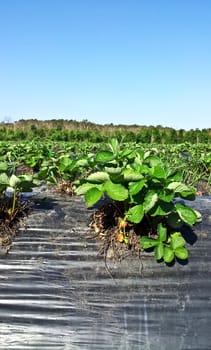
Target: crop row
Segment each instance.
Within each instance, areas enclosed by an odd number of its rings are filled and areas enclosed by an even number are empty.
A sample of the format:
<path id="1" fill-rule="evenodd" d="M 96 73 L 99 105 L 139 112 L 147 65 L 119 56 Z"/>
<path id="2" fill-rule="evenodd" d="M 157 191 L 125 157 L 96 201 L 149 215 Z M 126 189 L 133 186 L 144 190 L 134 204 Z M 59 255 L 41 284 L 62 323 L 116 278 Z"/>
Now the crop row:
<path id="1" fill-rule="evenodd" d="M 137 233 L 145 226 L 145 231 L 138 233 L 142 249 L 154 248 L 156 260 L 164 259 L 168 264 L 176 257 L 180 259 L 187 259 L 188 253 L 185 247 L 185 241 L 178 230 L 182 224 L 192 225 L 201 219 L 200 213 L 190 208 L 185 204 L 174 202 L 177 197 L 187 200 L 194 200 L 197 187 L 200 181 L 206 184 L 208 192 L 210 187 L 211 149 L 209 145 L 201 144 L 196 146 L 186 143 L 179 145 L 140 145 L 136 143 L 122 143 L 113 138 L 108 144 L 97 144 L 81 143 L 79 148 L 78 143 L 35 142 L 27 143 L 0 143 L 0 214 L 8 222 L 13 221 L 21 207 L 20 197 L 22 192 L 31 191 L 35 186 L 39 186 L 43 183 L 57 186 L 66 192 L 84 196 L 87 205 L 92 206 L 105 195 L 111 200 L 110 205 L 114 206 L 112 212 L 115 213 L 112 220 L 114 239 L 109 235 L 108 240 L 131 245 L 137 242 Z M 108 231 L 101 222 L 100 226 L 103 234 Z M 103 212 L 102 219 L 106 216 L 107 212 Z M 98 231 L 97 223 L 94 224 Z"/>

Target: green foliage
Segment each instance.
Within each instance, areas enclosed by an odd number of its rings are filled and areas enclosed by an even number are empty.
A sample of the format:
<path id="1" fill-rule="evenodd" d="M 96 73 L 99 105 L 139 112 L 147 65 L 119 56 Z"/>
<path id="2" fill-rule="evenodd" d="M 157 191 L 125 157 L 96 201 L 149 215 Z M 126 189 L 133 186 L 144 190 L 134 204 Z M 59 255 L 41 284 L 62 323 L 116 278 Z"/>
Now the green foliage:
<path id="1" fill-rule="evenodd" d="M 141 246 L 145 249 L 149 249 L 153 248 L 154 250 L 154 255 L 156 260 L 160 260 L 162 259 L 167 263 L 171 263 L 175 258 L 175 257 L 182 260 L 186 260 L 188 257 L 188 252 L 186 248 L 185 247 L 185 240 L 182 236 L 180 232 L 175 232 L 171 234 L 168 237 L 167 233 L 167 228 L 165 227 L 160 223 L 159 222 L 158 227 L 157 238 L 152 239 L 146 236 L 142 236 L 140 240 Z"/>
<path id="2" fill-rule="evenodd" d="M 112 139 L 108 146 L 109 150 L 100 150 L 93 158 L 91 173 L 85 178 L 81 179 L 76 191 L 77 195 L 85 195 L 85 200 L 88 206 L 94 205 L 101 197 L 106 196 L 115 203 L 115 207 L 122 211 L 123 207 L 122 217 L 132 224 L 137 225 L 146 219 L 149 224 L 150 229 L 146 236 L 142 236 L 140 241 L 142 249 L 154 248 L 155 258 L 158 260 L 162 259 L 167 263 L 173 261 L 175 257 L 181 259 L 187 259 L 188 255 L 185 245 L 185 240 L 176 229 L 184 224 L 191 226 L 202 219 L 199 213 L 187 205 L 174 200 L 174 197 L 189 200 L 194 200 L 195 196 L 195 188 L 182 182 L 182 176 L 179 172 L 167 167 L 160 158 L 151 151 L 145 151 L 137 147 L 125 148 L 121 149 L 121 145 L 116 139 Z M 158 231 L 157 238 L 150 238 L 150 231 L 155 231 L 156 226 Z M 164 221 L 166 226 L 161 226 Z"/>

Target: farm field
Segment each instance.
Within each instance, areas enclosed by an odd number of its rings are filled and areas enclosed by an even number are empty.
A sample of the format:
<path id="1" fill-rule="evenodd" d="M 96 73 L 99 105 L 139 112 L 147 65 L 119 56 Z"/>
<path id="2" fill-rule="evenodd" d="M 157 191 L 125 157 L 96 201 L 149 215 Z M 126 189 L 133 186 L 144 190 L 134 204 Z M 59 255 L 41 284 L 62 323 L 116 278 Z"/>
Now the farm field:
<path id="1" fill-rule="evenodd" d="M 145 220 L 154 222 L 146 229 L 156 235 L 156 230 L 161 231 L 164 218 L 168 217 L 169 222 L 175 221 L 173 227 L 181 221 L 189 225 L 195 224 L 201 215 L 173 203 L 173 197 L 179 197 L 183 199 L 194 200 L 195 195 L 210 195 L 211 176 L 210 172 L 211 164 L 211 146 L 206 144 L 193 145 L 187 142 L 179 145 L 141 144 L 133 142 L 120 142 L 114 138 L 109 142 L 99 144 L 87 142 L 70 142 L 37 141 L 27 142 L 0 142 L 0 193 L 2 218 L 6 218 L 8 225 L 8 230 L 25 211 L 25 203 L 21 203 L 21 192 L 31 192 L 35 187 L 43 185 L 52 186 L 55 190 L 72 195 L 83 195 L 87 206 L 93 206 L 105 195 L 109 197 L 119 209 L 111 225 L 116 226 L 120 230 L 117 235 L 117 241 L 127 244 L 129 240 L 126 226 L 130 227 L 131 223 L 136 225 Z M 94 222 L 93 226 L 98 231 L 100 226 L 104 235 L 105 223 Z M 156 242 L 142 242 L 143 248 Z M 134 244 L 134 236 L 131 240 L 138 250 L 140 245 Z M 155 253 L 157 258 L 162 257 L 162 253 Z M 2 229 L 6 220 L 1 219 Z M 100 213 L 104 218 L 107 213 Z M 11 194 L 8 198 L 8 188 Z M 114 240 L 111 236 L 108 240 Z"/>
<path id="2" fill-rule="evenodd" d="M 195 346 L 202 350 L 210 343 L 209 323 L 211 318 L 209 304 L 210 276 L 210 181 L 211 147 L 205 144 L 194 145 L 187 143 L 176 145 L 121 143 L 114 139 L 107 143 L 100 144 L 69 142 L 1 142 L 0 147 L 1 235 L 1 293 L 0 298 L 2 321 L 0 326 L 2 343 L 1 348 L 14 349 L 14 345 L 26 349 L 45 347 L 47 349 L 78 348 L 97 349 L 126 348 L 136 349 L 143 347 L 157 350 L 159 342 L 162 349 L 182 349 Z M 115 204 L 108 213 L 113 220 L 113 227 L 110 231 L 103 226 L 106 212 L 96 212 L 98 200 L 106 194 Z M 27 202 L 22 195 L 33 190 L 36 195 L 31 197 L 32 207 L 25 219 L 26 226 L 19 225 L 19 220 L 28 209 Z M 141 236 L 142 249 L 132 227 L 149 229 L 146 223 L 146 216 L 151 224 L 149 234 Z M 178 226 L 181 222 L 191 226 L 196 224 L 196 232 L 187 231 L 181 235 Z M 176 224 L 174 231 L 168 232 L 168 223 Z M 89 228 L 90 216 L 97 219 Z M 181 202 L 174 202 L 174 196 L 181 198 Z M 132 255 L 128 255 L 128 246 L 132 247 Z M 129 205 L 123 211 L 122 203 Z M 157 234 L 151 229 L 158 228 Z M 185 206 L 190 201 L 192 206 Z M 145 252 L 150 247 L 151 253 Z M 154 258 L 161 263 L 156 264 Z M 3 223 L 5 216 L 8 221 Z"/>
<path id="3" fill-rule="evenodd" d="M 56 142 L 50 141 L 44 142 L 40 141 L 22 142 L 10 142 L 0 142 L 0 173 L 6 173 L 9 175 L 32 174 L 33 178 L 45 181 L 49 184 L 58 184 L 63 181 L 73 183 L 82 176 L 91 172 L 94 165 L 94 158 L 97 152 L 103 149 L 108 149 L 108 144 L 104 143 L 79 142 Z M 210 173 L 211 165 L 211 144 L 192 144 L 188 142 L 176 145 L 168 144 L 141 144 L 130 142 L 126 143 L 122 142 L 119 147 L 132 153 L 133 151 L 137 150 L 143 153 L 143 158 L 157 156 L 169 169 L 181 171 L 183 182 L 205 192 L 210 195 L 210 185 L 211 177 Z"/>

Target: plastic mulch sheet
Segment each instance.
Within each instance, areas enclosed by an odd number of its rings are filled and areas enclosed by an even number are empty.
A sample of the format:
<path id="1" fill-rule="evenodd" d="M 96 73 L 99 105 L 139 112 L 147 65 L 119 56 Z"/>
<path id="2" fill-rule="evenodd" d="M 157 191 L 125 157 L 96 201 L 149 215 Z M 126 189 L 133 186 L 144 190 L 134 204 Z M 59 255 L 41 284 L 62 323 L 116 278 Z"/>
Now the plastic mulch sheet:
<path id="1" fill-rule="evenodd" d="M 211 350 L 211 197 L 198 198 L 188 204 L 203 213 L 203 222 L 195 226 L 195 242 L 187 246 L 189 251 L 189 263 L 183 266 L 177 263 L 171 268 L 162 263 L 158 263 L 150 256 L 141 259 L 127 259 L 120 262 L 109 261 L 107 270 L 103 258 L 98 255 L 98 243 L 87 235 L 90 212 L 81 198 L 57 195 L 46 192 L 36 196 L 34 200 L 34 209 L 26 219 L 27 227 L 19 230 L 8 255 L 1 253 L 0 260 L 0 349 L 29 350 L 33 349 L 46 350 L 93 349 L 146 350 Z"/>

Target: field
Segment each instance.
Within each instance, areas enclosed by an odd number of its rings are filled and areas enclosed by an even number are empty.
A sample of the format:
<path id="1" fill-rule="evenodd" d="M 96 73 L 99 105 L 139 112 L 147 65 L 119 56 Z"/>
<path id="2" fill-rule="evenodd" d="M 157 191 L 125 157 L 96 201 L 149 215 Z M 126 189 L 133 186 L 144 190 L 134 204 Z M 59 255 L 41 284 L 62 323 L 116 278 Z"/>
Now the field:
<path id="1" fill-rule="evenodd" d="M 195 195 L 211 195 L 211 189 L 211 146 L 207 144 L 200 144 L 194 145 L 187 142 L 176 145 L 150 144 L 139 144 L 135 142 L 119 142 L 114 138 L 107 143 L 71 142 L 36 141 L 26 142 L 0 142 L 0 180 L 1 222 L 1 243 L 9 247 L 13 230 L 17 222 L 27 209 L 26 203 L 21 201 L 21 193 L 32 191 L 34 187 L 43 185 L 52 186 L 55 190 L 71 195 L 80 195 L 84 196 L 86 204 L 91 207 L 106 195 L 111 201 L 108 206 L 104 206 L 99 210 L 97 218 L 93 216 L 92 227 L 100 237 L 104 237 L 103 253 L 105 256 L 112 245 L 118 259 L 121 255 L 123 247 L 129 248 L 139 254 L 141 249 L 154 249 L 154 253 L 157 260 L 163 259 L 168 264 L 175 258 L 184 259 L 188 257 L 184 239 L 179 231 L 180 224 L 192 225 L 200 221 L 200 213 L 181 203 L 174 203 L 175 196 L 184 200 L 194 200 Z"/>

